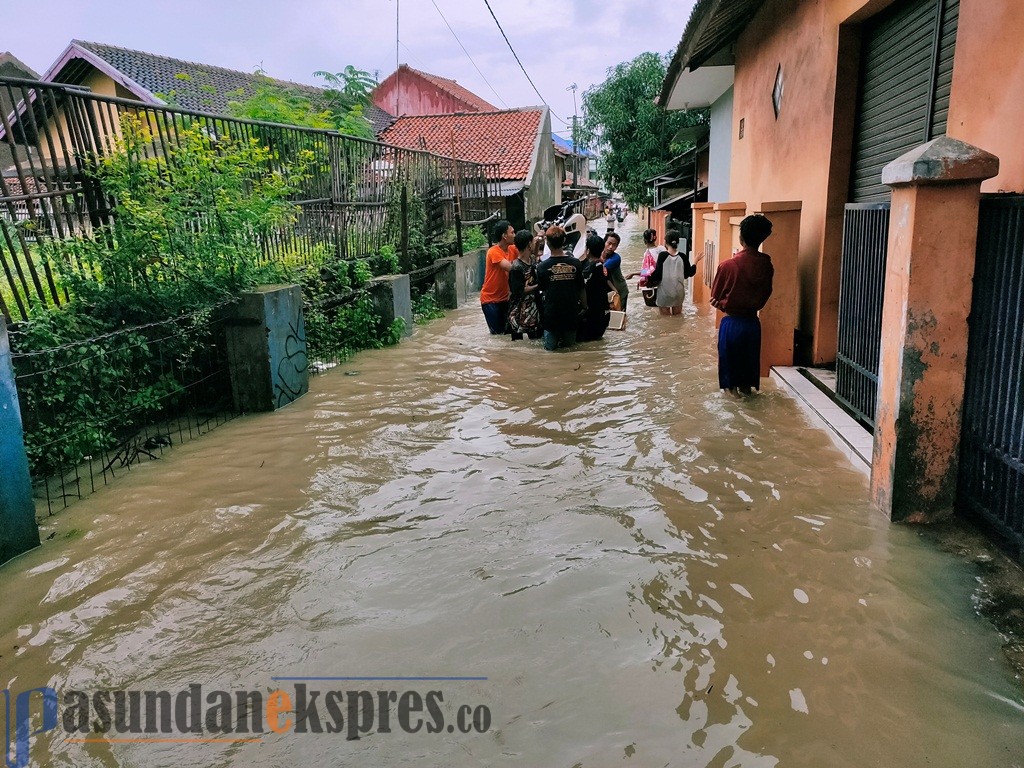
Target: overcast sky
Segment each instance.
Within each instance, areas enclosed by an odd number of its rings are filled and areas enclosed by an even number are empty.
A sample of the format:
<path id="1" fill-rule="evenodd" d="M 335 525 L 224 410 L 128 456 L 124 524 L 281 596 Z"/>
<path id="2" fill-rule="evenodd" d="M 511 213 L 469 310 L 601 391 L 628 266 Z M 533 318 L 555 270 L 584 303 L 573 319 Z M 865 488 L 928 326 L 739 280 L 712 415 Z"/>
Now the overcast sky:
<path id="1" fill-rule="evenodd" d="M 453 79 L 499 108 L 534 105 L 542 103 L 514 59 L 483 0 L 293 0 L 286 2 L 219 0 L 144 0 L 45 0 L 34 2 L 5 2 L 0 31 L 0 46 L 43 75 L 72 39 L 100 42 L 247 72 L 260 67 L 273 77 L 317 85 L 315 70 L 339 71 L 349 64 L 386 78 L 396 67 L 396 7 L 400 18 L 397 60 L 412 67 Z M 606 70 L 645 51 L 675 51 L 695 0 L 672 2 L 649 0 L 560 0 L 490 0 L 490 5 L 544 101 L 552 108 L 552 129 L 568 137 L 568 127 L 556 118 L 571 121 L 574 95 L 566 88 L 577 83 L 577 102 L 585 89 L 606 79 Z M 441 12 L 471 56 L 476 68 L 442 20 Z"/>

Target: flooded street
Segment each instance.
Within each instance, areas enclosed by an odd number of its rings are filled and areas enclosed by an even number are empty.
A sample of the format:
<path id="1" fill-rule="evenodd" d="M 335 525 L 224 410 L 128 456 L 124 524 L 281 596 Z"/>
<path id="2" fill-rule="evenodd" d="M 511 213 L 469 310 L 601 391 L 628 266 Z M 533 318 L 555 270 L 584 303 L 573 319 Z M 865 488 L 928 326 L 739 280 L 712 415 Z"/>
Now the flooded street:
<path id="1" fill-rule="evenodd" d="M 1024 705 L 994 630 L 970 610 L 974 576 L 961 562 L 932 549 L 911 529 L 891 526 L 868 504 L 867 481 L 773 384 L 749 402 L 728 400 L 716 391 L 713 319 L 687 306 L 682 317 L 660 317 L 632 288 L 627 329 L 566 353 L 547 353 L 535 342 L 488 336 L 479 307 L 471 304 L 421 328 L 395 348 L 368 352 L 312 381 L 309 395 L 278 413 L 239 418 L 45 521 L 44 547 L 0 568 L 0 682 L 13 693 L 44 685 L 67 689 L 271 691 L 287 684 L 274 677 L 456 677 L 476 680 L 309 683 L 323 690 L 442 690 L 446 704 L 486 704 L 493 720 L 487 733 L 371 733 L 353 741 L 340 734 L 264 733 L 234 742 L 101 743 L 54 730 L 32 746 L 33 766 L 524 766 L 528 768 L 631 766 L 1019 766 L 1024 764 Z M 635 214 L 621 228 L 626 272 L 638 267 L 643 250 Z"/>

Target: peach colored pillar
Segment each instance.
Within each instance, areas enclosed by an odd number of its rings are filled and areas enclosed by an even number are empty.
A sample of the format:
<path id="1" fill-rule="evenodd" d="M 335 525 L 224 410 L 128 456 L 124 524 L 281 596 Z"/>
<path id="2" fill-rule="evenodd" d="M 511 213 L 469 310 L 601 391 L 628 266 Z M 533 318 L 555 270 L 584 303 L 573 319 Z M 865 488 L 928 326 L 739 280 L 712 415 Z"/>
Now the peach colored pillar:
<path id="1" fill-rule="evenodd" d="M 763 252 L 770 254 L 774 268 L 773 289 L 771 298 L 759 314 L 762 330 L 761 363 L 761 377 L 768 377 L 771 366 L 792 366 L 794 358 L 794 334 L 798 320 L 799 276 L 798 262 L 801 202 L 775 202 L 762 204 L 761 211 L 773 224 L 772 234 L 761 248 Z"/>
<path id="2" fill-rule="evenodd" d="M 968 336 L 968 318 L 971 306 L 981 181 L 999 173 L 997 157 L 945 135 L 907 153 L 883 168 L 882 181 L 893 188 L 883 311 L 879 382 L 871 482 L 872 500 L 892 519 L 923 523 L 951 515 L 955 500 Z"/>
<path id="3" fill-rule="evenodd" d="M 705 214 L 712 211 L 714 203 L 693 203 L 692 208 L 692 236 L 691 251 L 694 258 L 705 250 L 706 231 L 705 222 Z M 691 295 L 692 303 L 697 306 L 707 306 L 710 296 L 710 285 L 706 278 L 705 261 L 701 261 L 696 274 L 693 279 Z"/>
<path id="4" fill-rule="evenodd" d="M 715 231 L 710 234 L 714 241 L 717 272 L 717 265 L 732 257 L 734 250 L 738 249 L 738 223 L 744 216 L 746 209 L 746 204 L 742 202 L 727 202 L 714 204 L 714 211 L 717 218 L 715 222 Z M 715 325 L 717 329 L 724 315 L 721 311 L 716 310 L 716 320 Z M 714 274 L 712 272 L 712 283 Z"/>
<path id="5" fill-rule="evenodd" d="M 658 210 L 652 210 L 649 218 L 650 224 L 650 228 L 655 230 L 656 234 L 656 244 L 660 246 L 664 243 L 664 238 L 666 233 L 665 224 L 668 215 L 668 211 Z"/>

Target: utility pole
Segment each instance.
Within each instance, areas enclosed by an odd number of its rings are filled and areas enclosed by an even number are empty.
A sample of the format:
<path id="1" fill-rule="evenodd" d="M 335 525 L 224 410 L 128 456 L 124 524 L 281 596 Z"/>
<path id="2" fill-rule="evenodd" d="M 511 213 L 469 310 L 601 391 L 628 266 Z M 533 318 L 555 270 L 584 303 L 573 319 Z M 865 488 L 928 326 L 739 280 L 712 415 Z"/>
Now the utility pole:
<path id="1" fill-rule="evenodd" d="M 573 83 L 566 89 L 572 91 L 574 104 L 572 128 L 573 162 L 572 160 L 573 172 L 573 186 L 579 186 L 579 178 L 577 116 L 576 91 L 578 87 L 576 83 Z"/>

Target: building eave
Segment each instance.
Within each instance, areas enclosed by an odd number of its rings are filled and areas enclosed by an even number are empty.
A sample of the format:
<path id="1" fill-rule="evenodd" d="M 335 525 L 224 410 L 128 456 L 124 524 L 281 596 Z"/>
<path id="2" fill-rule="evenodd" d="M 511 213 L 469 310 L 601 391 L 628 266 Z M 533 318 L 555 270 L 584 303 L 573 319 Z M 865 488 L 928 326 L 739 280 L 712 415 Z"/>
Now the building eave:
<path id="1" fill-rule="evenodd" d="M 666 109 L 702 108 L 710 105 L 732 86 L 734 74 L 733 44 L 760 8 L 765 0 L 698 0 L 687 23 L 683 36 L 669 65 L 658 100 Z"/>
<path id="2" fill-rule="evenodd" d="M 74 59 L 84 60 L 117 83 L 122 85 L 140 100 L 152 104 L 164 104 L 165 102 L 150 91 L 112 65 L 103 58 L 72 41 L 61 55 L 42 77 L 42 82 L 58 82 L 56 78 L 65 67 Z"/>

